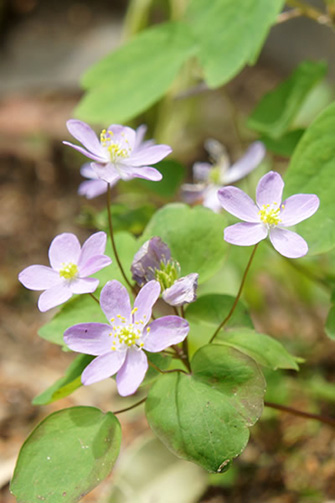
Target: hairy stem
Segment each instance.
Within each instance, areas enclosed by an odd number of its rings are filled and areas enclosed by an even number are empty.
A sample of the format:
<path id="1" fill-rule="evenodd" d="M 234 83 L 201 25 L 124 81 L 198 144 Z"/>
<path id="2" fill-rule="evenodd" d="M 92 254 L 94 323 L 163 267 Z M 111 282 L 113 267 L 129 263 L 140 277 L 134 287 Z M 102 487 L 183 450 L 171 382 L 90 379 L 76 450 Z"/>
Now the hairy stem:
<path id="1" fill-rule="evenodd" d="M 257 243 L 254 247 L 246 268 L 242 278 L 241 284 L 234 302 L 228 314 L 217 328 L 209 342 L 210 343 L 212 343 L 219 332 L 226 324 L 230 319 L 234 312 L 240 298 L 245 282 L 248 273 L 255 254 L 259 243 Z"/>

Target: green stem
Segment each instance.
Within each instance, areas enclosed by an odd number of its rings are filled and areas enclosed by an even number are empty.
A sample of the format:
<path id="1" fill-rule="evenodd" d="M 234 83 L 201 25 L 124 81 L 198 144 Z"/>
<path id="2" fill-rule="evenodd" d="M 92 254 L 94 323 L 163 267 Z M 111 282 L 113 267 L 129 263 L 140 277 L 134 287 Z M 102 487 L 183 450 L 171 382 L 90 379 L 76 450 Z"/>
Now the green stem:
<path id="1" fill-rule="evenodd" d="M 264 404 L 266 406 L 280 411 L 289 413 L 296 416 L 303 417 L 307 419 L 317 420 L 318 421 L 329 425 L 335 427 L 335 419 L 330 418 L 322 415 L 314 414 L 299 410 L 286 406 L 265 401 Z"/>
<path id="2" fill-rule="evenodd" d="M 308 18 L 312 19 L 317 22 L 332 27 L 332 22 L 327 14 L 307 4 L 300 0 L 286 0 L 286 5 L 294 8 L 299 10 L 302 16 L 308 17 Z"/>
<path id="3" fill-rule="evenodd" d="M 96 302 L 100 305 L 100 301 L 99 300 L 93 293 L 89 293 L 89 294 L 94 300 Z"/>
<path id="4" fill-rule="evenodd" d="M 145 397 L 131 406 L 127 407 L 128 408 L 121 409 L 117 411 L 114 411 L 113 414 L 116 415 L 130 410 L 140 405 L 146 401 L 147 397 Z"/>
<path id="5" fill-rule="evenodd" d="M 234 312 L 240 298 L 245 282 L 248 273 L 259 243 L 257 243 L 254 247 L 254 248 L 250 257 L 246 268 L 242 278 L 241 284 L 234 302 L 228 314 L 218 327 L 209 342 L 211 344 L 219 332 L 226 324 L 230 319 Z"/>
<path id="6" fill-rule="evenodd" d="M 162 374 L 165 374 L 178 372 L 182 373 L 186 375 L 188 375 L 189 374 L 185 371 L 181 369 L 176 369 L 166 370 L 162 370 L 152 362 L 149 360 L 148 359 L 148 364 L 157 371 Z"/>
<path id="7" fill-rule="evenodd" d="M 109 183 L 108 182 L 107 195 L 107 207 L 108 219 L 109 229 L 112 247 L 115 257 L 117 263 L 121 273 L 125 281 L 132 291 L 134 292 L 134 288 L 133 286 L 128 279 L 126 275 L 122 265 L 117 251 L 115 242 L 114 237 L 112 221 L 111 208 L 110 209 L 111 203 L 111 188 Z"/>

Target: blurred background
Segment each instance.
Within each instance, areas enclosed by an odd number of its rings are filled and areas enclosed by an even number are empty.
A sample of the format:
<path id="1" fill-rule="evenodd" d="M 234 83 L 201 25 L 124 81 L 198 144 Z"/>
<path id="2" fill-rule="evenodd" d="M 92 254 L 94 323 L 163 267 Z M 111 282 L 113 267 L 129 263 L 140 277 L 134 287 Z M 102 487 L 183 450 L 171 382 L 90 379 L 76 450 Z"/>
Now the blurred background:
<path id="1" fill-rule="evenodd" d="M 19 449 L 31 429 L 50 412 L 73 405 L 90 405 L 114 410 L 124 406 L 108 382 L 81 389 L 69 398 L 44 407 L 34 407 L 31 400 L 60 377 L 72 359 L 71 355 L 37 337 L 37 330 L 52 314 L 40 314 L 36 306 L 37 295 L 24 289 L 17 281 L 17 273 L 29 264 L 45 263 L 50 240 L 59 232 L 75 232 L 83 241 L 91 229 L 80 226 L 88 211 L 105 207 L 101 198 L 89 203 L 77 197 L 77 187 L 81 180 L 79 168 L 83 160 L 60 142 L 69 137 L 65 126 L 81 96 L 80 77 L 90 66 L 122 43 L 129 34 L 124 23 L 128 5 L 125 0 L 0 0 L 0 321 L 0 390 L 0 502 L 13 503 L 15 499 L 9 494 L 8 485 Z M 177 503 L 196 501 L 203 503 L 265 502 L 269 503 L 330 502 L 335 500 L 335 440 L 332 428 L 291 416 L 266 412 L 262 422 L 253 427 L 252 440 L 232 470 L 220 478 L 213 478 L 198 489 L 199 495 L 184 495 Z M 330 100 L 333 95 L 335 37 L 330 29 L 304 17 L 281 23 L 274 27 L 256 66 L 247 68 L 223 89 L 204 93 L 197 105 L 201 110 L 202 120 L 180 133 L 177 126 L 172 145 L 176 156 L 190 169 L 194 161 L 207 158 L 202 144 L 206 138 L 213 137 L 224 143 L 233 159 L 240 154 L 238 141 L 231 123 L 234 118 L 242 121 L 251 111 L 264 93 L 274 88 L 304 59 L 326 60 L 329 66 L 328 82 L 324 91 Z M 288 334 L 289 341 L 298 335 L 298 350 L 309 360 L 309 369 L 317 374 L 309 394 L 305 395 L 288 372 L 286 390 L 277 390 L 279 395 L 286 392 L 296 408 L 309 409 L 316 399 L 320 410 L 335 417 L 335 396 L 334 347 L 325 337 L 323 331 L 324 307 L 322 294 L 304 296 L 301 288 L 286 289 L 280 278 L 270 280 L 266 272 L 254 278 L 259 299 L 253 299 L 256 325 L 266 333 L 274 335 Z M 136 409 L 121 417 L 123 432 L 123 450 L 148 430 L 140 410 Z M 87 503 L 108 501 L 112 476 L 82 500 Z M 153 4 L 151 22 L 166 20 L 167 2 L 157 0 Z M 270 162 L 275 162 L 275 169 L 284 170 L 288 160 L 277 156 Z M 272 314 L 265 319 L 258 307 L 265 301 Z"/>

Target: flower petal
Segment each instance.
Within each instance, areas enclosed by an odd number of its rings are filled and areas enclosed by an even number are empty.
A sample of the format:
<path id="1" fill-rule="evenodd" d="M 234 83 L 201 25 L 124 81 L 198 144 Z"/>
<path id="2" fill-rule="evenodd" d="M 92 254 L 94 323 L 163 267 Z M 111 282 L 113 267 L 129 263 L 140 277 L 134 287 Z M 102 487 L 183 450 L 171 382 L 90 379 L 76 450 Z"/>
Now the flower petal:
<path id="1" fill-rule="evenodd" d="M 232 244 L 242 246 L 248 246 L 253 245 L 259 242 L 267 237 L 268 231 L 266 227 L 262 224 L 248 223 L 241 222 L 225 228 L 224 233 L 224 240 Z"/>
<path id="2" fill-rule="evenodd" d="M 245 192 L 238 188 L 233 186 L 221 188 L 218 192 L 218 198 L 222 207 L 227 211 L 238 218 L 247 222 L 259 222 L 259 217 L 258 212 L 259 210 L 253 201 Z"/>
<path id="3" fill-rule="evenodd" d="M 67 141 L 63 141 L 62 143 L 73 148 L 81 153 L 90 159 L 94 160 L 94 161 L 102 163 L 108 163 L 109 159 L 107 158 L 106 153 L 104 156 L 100 155 L 99 156 L 94 154 L 82 147 L 71 143 Z"/>
<path id="4" fill-rule="evenodd" d="M 78 262 L 78 268 L 84 267 L 87 262 L 91 259 L 97 256 L 103 255 L 105 251 L 107 239 L 107 233 L 100 231 L 102 232 L 97 232 L 91 235 L 83 244 Z"/>
<path id="5" fill-rule="evenodd" d="M 49 267 L 41 265 L 33 265 L 26 268 L 18 274 L 18 278 L 21 283 L 27 288 L 31 290 L 44 290 L 52 287 L 57 284 L 62 282 L 62 279 L 56 271 Z"/>
<path id="6" fill-rule="evenodd" d="M 271 205 L 275 203 L 279 205 L 281 204 L 284 185 L 282 178 L 277 172 L 271 171 L 265 175 L 261 178 L 257 186 L 256 193 L 256 200 L 257 204 L 260 208 L 264 205 L 270 204 Z"/>
<path id="7" fill-rule="evenodd" d="M 219 186 L 213 185 L 207 187 L 207 188 L 204 192 L 203 202 L 203 206 L 208 208 L 217 213 L 219 213 L 221 209 L 221 205 L 218 196 L 218 192 Z"/>
<path id="8" fill-rule="evenodd" d="M 112 344 L 112 340 L 110 335 L 111 331 L 111 326 L 106 324 L 96 323 L 83 323 L 72 326 L 64 332 L 64 341 L 71 350 L 82 353 L 96 356 L 99 355 L 104 354 L 111 350 Z"/>
<path id="9" fill-rule="evenodd" d="M 80 171 L 81 176 L 82 176 L 89 179 L 97 180 L 98 178 L 95 172 L 92 167 L 90 162 L 86 162 L 81 166 Z"/>
<path id="10" fill-rule="evenodd" d="M 134 150 L 140 147 L 144 139 L 145 135 L 147 131 L 147 126 L 145 125 L 140 125 L 136 130 L 136 136 L 134 146 Z"/>
<path id="11" fill-rule="evenodd" d="M 85 369 L 82 374 L 82 383 L 85 385 L 89 385 L 98 382 L 114 375 L 120 368 L 123 364 L 126 356 L 126 352 L 114 351 L 109 352 L 99 356 L 92 361 Z"/>
<path id="12" fill-rule="evenodd" d="M 190 274 L 175 281 L 175 283 L 164 291 L 162 296 L 165 302 L 172 306 L 179 306 L 188 303 L 194 302 L 196 299 L 196 294 L 198 279 L 198 273 L 190 273 Z"/>
<path id="13" fill-rule="evenodd" d="M 308 218 L 314 214 L 317 210 L 320 203 L 319 199 L 316 195 L 312 194 L 297 194 L 290 197 L 283 202 L 284 209 L 280 213 L 281 225 L 286 226 L 291 226 L 296 224 Z"/>
<path id="14" fill-rule="evenodd" d="M 72 119 L 66 122 L 67 128 L 71 135 L 81 143 L 89 152 L 102 159 L 105 159 L 105 154 L 100 142 L 96 134 L 89 125 L 79 120 Z"/>
<path id="15" fill-rule="evenodd" d="M 68 285 L 64 281 L 59 284 L 48 289 L 40 295 L 38 302 L 38 307 L 41 312 L 44 312 L 65 302 L 72 297 L 72 293 Z"/>
<path id="16" fill-rule="evenodd" d="M 189 323 L 184 319 L 177 316 L 167 316 L 154 320 L 150 325 L 150 330 L 144 341 L 144 349 L 150 352 L 159 352 L 168 347 L 181 342 L 185 339 L 189 331 Z"/>
<path id="17" fill-rule="evenodd" d="M 103 180 L 97 179 L 98 180 L 93 180 L 85 181 L 80 184 L 78 188 L 78 194 L 87 198 L 88 199 L 92 199 L 106 193 L 107 189 L 107 184 L 108 183 Z"/>
<path id="18" fill-rule="evenodd" d="M 209 179 L 210 173 L 213 167 L 211 164 L 203 162 L 197 162 L 193 165 L 192 169 L 194 181 L 200 183 L 208 183 Z"/>
<path id="19" fill-rule="evenodd" d="M 105 164 L 97 163 L 92 163 L 91 165 L 96 174 L 98 178 L 108 183 L 112 186 L 116 184 L 121 178 L 120 174 L 116 169 L 114 164 L 109 162 Z"/>
<path id="20" fill-rule="evenodd" d="M 95 291 L 97 288 L 99 284 L 99 280 L 94 278 L 76 278 L 78 279 L 74 279 L 69 282 L 69 286 L 72 293 L 77 294 L 91 293 Z"/>
<path id="21" fill-rule="evenodd" d="M 112 261 L 109 256 L 103 255 L 98 255 L 88 260 L 82 268 L 80 268 L 80 277 L 86 277 L 91 275 L 94 274 L 112 263 Z"/>
<path id="22" fill-rule="evenodd" d="M 187 183 L 181 185 L 181 196 L 182 200 L 186 202 L 188 204 L 194 204 L 202 201 L 204 196 L 206 192 L 206 186 L 203 184 L 195 184 Z M 221 210 L 221 205 L 220 208 Z"/>
<path id="23" fill-rule="evenodd" d="M 109 322 L 114 318 L 115 318 L 119 315 L 125 318 L 130 322 L 131 316 L 131 308 L 129 296 L 127 290 L 118 280 L 113 280 L 106 283 L 101 292 L 100 299 L 100 303 L 101 307 Z"/>
<path id="24" fill-rule="evenodd" d="M 58 271 L 62 268 L 64 264 L 72 263 L 77 264 L 80 256 L 81 248 L 78 238 L 74 234 L 70 233 L 64 233 L 55 237 L 51 243 L 49 250 L 49 257 L 50 263 L 52 268 Z"/>
<path id="25" fill-rule="evenodd" d="M 112 131 L 112 141 L 118 144 L 123 148 L 133 150 L 136 145 L 136 131 L 129 127 L 115 124 L 108 126 L 107 134 Z"/>
<path id="26" fill-rule="evenodd" d="M 303 256 L 307 254 L 308 250 L 308 246 L 305 240 L 301 236 L 294 232 L 284 229 L 278 227 L 270 230 L 269 234 L 270 240 L 276 250 L 282 255 L 289 258 L 298 258 Z"/>
<path id="27" fill-rule="evenodd" d="M 153 306 L 156 302 L 160 294 L 161 289 L 160 285 L 158 281 L 152 280 L 143 286 L 139 292 L 135 300 L 134 304 L 134 308 L 138 308 L 137 309 L 134 314 L 134 322 L 142 320 L 144 324 L 148 323 L 151 317 L 152 309 Z"/>
<path id="28" fill-rule="evenodd" d="M 142 350 L 128 349 L 126 359 L 121 369 L 117 372 L 116 382 L 119 394 L 122 396 L 127 396 L 135 393 L 145 376 L 148 366 L 147 356 L 145 354 Z"/>
<path id="29" fill-rule="evenodd" d="M 133 166 L 142 166 L 154 164 L 160 161 L 172 152 L 171 146 L 160 144 L 162 145 L 151 145 L 144 148 L 139 149 L 133 152 L 128 159 L 124 159 L 123 162 L 128 165 Z"/>
<path id="30" fill-rule="evenodd" d="M 223 184 L 228 184 L 236 182 L 244 177 L 258 166 L 264 158 L 266 151 L 265 147 L 263 143 L 259 141 L 252 143 L 245 153 L 246 154 L 235 163 L 224 173 L 223 178 Z"/>
<path id="31" fill-rule="evenodd" d="M 161 265 L 161 262 L 167 263 L 171 256 L 169 247 L 158 236 L 154 236 L 149 240 L 144 243 L 135 255 L 131 266 L 132 278 L 140 285 L 141 285 L 155 278 L 155 269 L 160 269 Z"/>
<path id="32" fill-rule="evenodd" d="M 152 167 L 146 166 L 142 166 L 138 167 L 130 167 L 126 170 L 128 171 L 124 171 L 126 178 L 123 179 L 127 180 L 135 178 L 139 178 L 154 181 L 160 181 L 163 177 L 161 173 L 156 169 Z"/>

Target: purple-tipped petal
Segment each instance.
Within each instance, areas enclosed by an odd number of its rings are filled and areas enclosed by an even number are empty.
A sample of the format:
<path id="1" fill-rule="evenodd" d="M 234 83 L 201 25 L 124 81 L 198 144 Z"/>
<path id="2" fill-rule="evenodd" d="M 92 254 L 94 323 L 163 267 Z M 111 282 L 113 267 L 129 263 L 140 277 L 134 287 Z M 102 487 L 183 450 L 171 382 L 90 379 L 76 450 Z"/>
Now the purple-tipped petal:
<path id="1" fill-rule="evenodd" d="M 103 163 L 107 163 L 109 160 L 106 154 L 103 155 L 105 156 L 94 154 L 82 147 L 71 143 L 67 141 L 63 141 L 62 143 L 73 148 L 87 157 L 92 160 L 98 162 Z"/>
<path id="2" fill-rule="evenodd" d="M 172 345 L 182 342 L 186 337 L 189 331 L 189 323 L 184 319 L 177 316 L 166 316 L 153 321 L 150 325 L 150 330 L 144 342 L 144 349 L 154 353 L 159 352 Z"/>
<path id="3" fill-rule="evenodd" d="M 116 169 L 114 164 L 109 162 L 107 164 L 93 163 L 91 165 L 98 178 L 108 183 L 112 186 L 116 184 L 121 178 L 120 174 Z"/>
<path id="4" fill-rule="evenodd" d="M 144 352 L 140 350 L 140 351 L 130 348 L 127 352 L 127 356 L 125 361 L 121 369 L 117 372 L 116 382 L 119 394 L 122 396 L 127 396 L 135 393 L 138 388 L 143 380 L 145 376 L 148 366 L 147 357 Z"/>
<path id="5" fill-rule="evenodd" d="M 283 202 L 284 208 L 280 211 L 281 225 L 286 226 L 291 226 L 297 224 L 313 215 L 317 210 L 320 203 L 319 199 L 316 195 L 312 194 L 297 194 L 290 197 Z"/>
<path id="6" fill-rule="evenodd" d="M 256 192 L 256 200 L 257 204 L 260 208 L 264 205 L 277 203 L 279 205 L 281 204 L 284 185 L 282 178 L 277 172 L 270 171 L 270 172 L 263 176 L 260 180 L 257 187 Z"/>
<path id="7" fill-rule="evenodd" d="M 262 142 L 258 141 L 250 145 L 246 152 L 244 156 L 235 163 L 224 173 L 223 180 L 223 184 L 227 185 L 236 182 L 244 177 L 252 171 L 260 164 L 264 157 L 266 152 L 265 146 Z"/>
<path id="8" fill-rule="evenodd" d="M 98 255 L 94 257 L 93 257 L 87 261 L 83 267 L 79 268 L 79 273 L 80 277 L 85 277 L 94 274 L 112 263 L 112 261 L 108 256 L 104 255 Z"/>
<path id="9" fill-rule="evenodd" d="M 172 306 L 179 306 L 188 303 L 194 302 L 196 299 L 196 294 L 198 279 L 198 273 L 192 273 L 175 281 L 175 283 L 164 291 L 162 296 L 165 302 Z"/>
<path id="10" fill-rule="evenodd" d="M 126 164 L 130 166 L 148 166 L 156 163 L 160 161 L 171 153 L 172 149 L 167 145 L 151 145 L 146 148 L 142 148 L 135 151 L 133 153 L 129 158 L 122 161 Z"/>
<path id="11" fill-rule="evenodd" d="M 84 243 L 82 247 L 78 263 L 79 268 L 83 267 L 88 261 L 96 256 L 103 255 L 105 251 L 107 239 L 107 233 L 100 231 L 102 232 L 97 232 L 90 236 Z"/>
<path id="12" fill-rule="evenodd" d="M 50 309 L 60 305 L 68 300 L 72 297 L 72 293 L 68 285 L 64 282 L 60 284 L 52 287 L 47 290 L 40 295 L 38 302 L 38 307 L 41 312 L 44 312 Z"/>
<path id="13" fill-rule="evenodd" d="M 71 263 L 77 264 L 80 256 L 81 248 L 78 238 L 74 234 L 70 233 L 64 233 L 55 237 L 51 243 L 49 250 L 49 257 L 50 263 L 52 268 L 58 271 L 66 264 Z"/>
<path id="14" fill-rule="evenodd" d="M 248 223 L 241 222 L 225 228 L 224 233 L 224 240 L 232 244 L 240 246 L 248 246 L 253 245 L 259 242 L 267 237 L 268 231 L 266 227 L 262 224 Z"/>
<path id="15" fill-rule="evenodd" d="M 96 356 L 99 355 L 104 354 L 111 350 L 112 344 L 112 339 L 110 335 L 111 331 L 111 326 L 106 324 L 96 323 L 85 323 L 81 324 L 75 325 L 66 330 L 64 334 L 64 340 L 68 347 L 73 351 Z"/>
<path id="16" fill-rule="evenodd" d="M 27 288 L 31 290 L 42 290 L 50 288 L 62 282 L 62 279 L 56 271 L 49 267 L 41 265 L 33 265 L 26 268 L 20 272 L 18 278 L 21 283 Z"/>
<path id="17" fill-rule="evenodd" d="M 294 232 L 284 229 L 276 227 L 270 230 L 269 235 L 271 242 L 276 250 L 282 255 L 289 258 L 299 258 L 307 254 L 308 250 L 308 246 L 305 240 L 299 235 Z"/>
<path id="18" fill-rule="evenodd" d="M 152 280 L 143 286 L 137 296 L 134 303 L 134 307 L 136 310 L 134 313 L 134 322 L 142 320 L 145 324 L 149 322 L 151 317 L 152 309 L 158 298 L 160 294 L 161 289 L 160 285 L 158 281 Z"/>
<path id="19" fill-rule="evenodd" d="M 105 159 L 105 154 L 100 142 L 99 141 L 96 134 L 89 125 L 79 120 L 74 120 L 72 119 L 66 122 L 67 128 L 71 135 L 81 143 L 89 152 L 102 159 Z"/>
<path id="20" fill-rule="evenodd" d="M 218 192 L 218 198 L 222 207 L 228 212 L 240 219 L 250 223 L 254 223 L 259 222 L 259 217 L 258 212 L 259 210 L 253 201 L 245 192 L 238 188 L 233 186 L 221 188 Z"/>
<path id="21" fill-rule="evenodd" d="M 103 311 L 109 322 L 113 319 L 117 319 L 118 315 L 125 318 L 126 320 L 130 322 L 131 316 L 131 308 L 129 296 L 127 290 L 120 282 L 116 280 L 108 281 L 101 292 L 100 299 L 100 304 Z"/>
<path id="22" fill-rule="evenodd" d="M 131 177 L 127 179 L 138 178 L 139 178 L 152 181 L 158 181 L 162 180 L 163 177 L 161 173 L 156 169 L 152 167 L 146 166 L 143 166 L 139 167 L 132 167 L 127 173 L 127 177 Z"/>
<path id="23" fill-rule="evenodd" d="M 98 179 L 96 180 L 85 181 L 80 184 L 78 188 L 78 194 L 87 198 L 88 199 L 92 199 L 106 193 L 107 189 L 107 184 L 108 183 L 103 180 Z"/>
<path id="24" fill-rule="evenodd" d="M 97 288 L 99 284 L 99 280 L 94 278 L 78 278 L 70 281 L 69 284 L 70 289 L 73 294 L 78 294 L 93 293 Z"/>
<path id="25" fill-rule="evenodd" d="M 82 383 L 85 385 L 89 385 L 98 382 L 114 375 L 120 368 L 123 364 L 126 356 L 126 351 L 122 352 L 116 351 L 112 351 L 105 354 L 99 356 L 92 361 L 85 369 L 82 374 Z"/>

